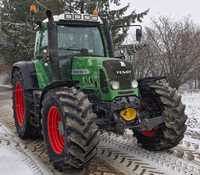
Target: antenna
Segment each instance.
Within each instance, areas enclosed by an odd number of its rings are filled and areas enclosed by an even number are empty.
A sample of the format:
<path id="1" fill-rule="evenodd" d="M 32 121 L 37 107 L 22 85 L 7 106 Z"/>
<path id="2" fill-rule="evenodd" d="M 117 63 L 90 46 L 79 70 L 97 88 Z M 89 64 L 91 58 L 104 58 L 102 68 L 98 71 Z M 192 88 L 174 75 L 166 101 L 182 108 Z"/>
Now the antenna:
<path id="1" fill-rule="evenodd" d="M 70 13 L 72 13 L 72 4 L 71 0 L 70 0 L 69 4 L 70 8 Z"/>
<path id="2" fill-rule="evenodd" d="M 80 4 L 81 8 L 80 11 L 82 15 L 84 12 L 84 2 L 85 4 L 84 0 L 81 0 Z"/>
<path id="3" fill-rule="evenodd" d="M 46 17 L 47 15 L 48 20 L 53 22 L 54 21 L 52 11 L 48 9 L 46 12 Z"/>

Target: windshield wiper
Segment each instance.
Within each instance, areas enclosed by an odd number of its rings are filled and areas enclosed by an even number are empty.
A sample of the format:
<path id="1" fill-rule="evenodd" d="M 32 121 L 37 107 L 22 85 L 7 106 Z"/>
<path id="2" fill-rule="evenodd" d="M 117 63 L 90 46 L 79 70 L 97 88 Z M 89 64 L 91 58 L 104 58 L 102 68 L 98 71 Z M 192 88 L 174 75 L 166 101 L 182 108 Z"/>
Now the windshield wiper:
<path id="1" fill-rule="evenodd" d="M 95 57 L 104 57 L 101 55 L 94 54 L 92 53 L 88 53 L 87 57 L 88 56 Z"/>
<path id="2" fill-rule="evenodd" d="M 82 52 L 84 49 L 85 48 L 78 49 L 80 48 L 58 48 L 60 49 L 70 51 L 77 51 L 81 53 L 82 53 Z M 103 57 L 103 56 L 92 53 L 89 53 L 87 50 L 87 53 L 83 53 L 84 55 L 85 56 L 98 57 Z"/>
<path id="3" fill-rule="evenodd" d="M 60 49 L 70 51 L 79 51 L 80 53 L 81 49 L 75 48 L 58 48 Z"/>

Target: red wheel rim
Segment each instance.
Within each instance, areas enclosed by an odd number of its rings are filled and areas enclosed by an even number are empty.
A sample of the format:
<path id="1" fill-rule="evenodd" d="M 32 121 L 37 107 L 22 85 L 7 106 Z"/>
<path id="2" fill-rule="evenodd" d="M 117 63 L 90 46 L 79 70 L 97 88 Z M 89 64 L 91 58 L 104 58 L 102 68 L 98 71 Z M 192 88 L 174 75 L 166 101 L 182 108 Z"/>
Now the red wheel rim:
<path id="1" fill-rule="evenodd" d="M 59 112 L 57 107 L 56 106 L 52 106 L 49 111 L 48 114 L 48 135 L 51 146 L 53 150 L 56 154 L 61 154 L 63 152 L 64 148 L 64 136 L 60 134 L 59 129 L 59 124 L 61 121 L 61 117 L 60 112 Z"/>
<path id="2" fill-rule="evenodd" d="M 21 127 L 23 127 L 24 123 L 25 115 L 25 108 L 24 95 L 24 91 L 23 87 L 20 82 L 18 82 L 16 83 L 15 92 L 15 103 L 16 117 L 18 124 Z"/>
<path id="3" fill-rule="evenodd" d="M 151 129 L 153 130 L 143 131 L 142 130 L 142 134 L 147 137 L 154 137 L 156 133 L 157 130 L 155 129 Z"/>

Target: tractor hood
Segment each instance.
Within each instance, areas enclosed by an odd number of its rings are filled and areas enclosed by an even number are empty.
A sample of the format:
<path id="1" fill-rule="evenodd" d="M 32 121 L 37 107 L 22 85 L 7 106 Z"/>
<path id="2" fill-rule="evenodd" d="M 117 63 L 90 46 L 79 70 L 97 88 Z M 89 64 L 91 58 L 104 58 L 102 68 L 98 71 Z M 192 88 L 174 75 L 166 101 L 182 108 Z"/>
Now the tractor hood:
<path id="1" fill-rule="evenodd" d="M 108 79 L 111 81 L 115 81 L 120 82 L 120 89 L 130 89 L 131 87 L 131 82 L 133 81 L 134 77 L 132 65 L 128 62 L 123 61 L 118 59 L 109 59 L 111 60 L 107 60 L 103 61 L 103 66 L 105 69 L 107 73 Z"/>
<path id="2" fill-rule="evenodd" d="M 106 93 L 110 95 L 110 94 L 114 93 L 116 95 L 111 95 L 113 99 L 115 97 L 113 96 L 118 96 L 120 94 L 126 94 L 125 90 L 126 91 L 129 92 L 129 96 L 132 91 L 134 96 L 136 90 L 132 88 L 132 83 L 134 79 L 133 69 L 131 64 L 130 63 L 117 58 L 95 57 L 74 57 L 72 63 L 72 80 L 81 82 L 80 83 L 80 88 L 83 89 L 91 90 L 95 90 L 95 94 L 96 93 L 102 94 L 98 96 L 105 95 Z M 120 85 L 118 89 L 112 89 L 111 84 L 112 82 L 116 82 Z M 107 99 L 112 98 L 107 96 Z M 103 83 L 103 88 L 102 86 Z"/>
<path id="3" fill-rule="evenodd" d="M 96 68 L 102 68 L 106 70 L 109 75 L 110 79 L 112 79 L 114 80 L 125 75 L 128 79 L 133 77 L 133 71 L 132 66 L 129 62 L 121 60 L 116 58 L 98 57 L 74 57 L 73 59 L 72 70 L 72 74 L 79 74 L 80 69 L 85 68 L 89 70 L 89 69 L 94 68 L 96 72 L 97 71 Z M 89 73 L 88 71 L 87 73 Z M 91 71 L 90 73 L 92 73 Z"/>

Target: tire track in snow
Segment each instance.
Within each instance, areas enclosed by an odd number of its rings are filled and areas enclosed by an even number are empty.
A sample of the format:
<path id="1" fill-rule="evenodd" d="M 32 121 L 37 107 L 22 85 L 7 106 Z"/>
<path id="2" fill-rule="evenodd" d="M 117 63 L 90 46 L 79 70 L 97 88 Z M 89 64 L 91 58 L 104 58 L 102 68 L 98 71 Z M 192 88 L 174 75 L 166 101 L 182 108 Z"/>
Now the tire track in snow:
<path id="1" fill-rule="evenodd" d="M 27 152 L 32 156 L 29 157 L 34 157 L 39 160 L 38 161 L 43 163 L 45 166 L 45 168 L 49 170 L 51 174 L 57 175 L 61 175 L 63 174 L 68 175 L 72 175 L 72 173 L 62 173 L 56 170 L 49 161 L 49 160 L 46 147 L 42 139 L 32 140 L 20 140 L 20 139 L 16 137 L 16 132 L 13 118 L 12 117 L 12 113 L 10 109 L 11 104 L 7 104 L 10 103 L 10 100 L 6 100 L 3 102 L 6 107 L 3 107 L 3 111 L 2 109 L 1 112 L 0 123 L 2 123 L 8 128 L 11 130 L 10 134 L 13 138 L 7 139 L 0 138 L 0 144 L 2 143 L 1 142 L 8 146 L 12 143 L 14 147 L 21 147 L 22 151 L 26 151 Z M 92 161 L 86 171 L 83 175 L 106 174 L 106 173 L 112 175 L 126 175 L 117 171 L 111 166 L 107 163 L 99 158 L 97 158 Z M 23 160 L 28 162 L 31 168 L 36 171 L 37 170 L 39 171 L 37 167 L 38 166 L 33 165 L 35 164 L 27 158 L 27 159 Z M 10 142 L 10 140 L 14 140 L 14 142 Z"/>
<path id="2" fill-rule="evenodd" d="M 17 141 L 15 139 L 11 133 L 7 133 L 6 127 L 5 129 L 2 125 L 0 125 L 1 131 L 4 130 L 0 137 L 0 147 L 7 148 L 12 150 L 17 151 L 23 156 L 23 159 L 21 161 L 30 168 L 31 172 L 36 175 L 43 175 L 47 174 L 51 175 L 53 173 L 51 173 L 46 169 L 44 167 L 40 166 L 39 165 L 38 161 L 31 155 L 30 154 L 25 148 L 24 150 L 24 145 Z"/>
<path id="3" fill-rule="evenodd" d="M 164 173 L 167 174 L 172 175 L 170 174 L 179 175 L 199 175 L 200 173 L 200 161 L 195 160 L 190 160 L 188 155 L 188 159 L 186 156 L 188 150 L 184 150 L 183 148 L 179 147 L 177 147 L 171 150 L 163 152 L 152 152 L 145 150 L 139 146 L 137 144 L 135 139 L 127 136 L 121 137 L 123 136 L 117 136 L 114 134 L 107 135 L 106 133 L 102 136 L 105 143 L 110 145 L 113 149 L 113 145 L 121 150 L 119 151 L 129 155 L 130 156 L 132 155 L 145 162 L 147 162 L 162 172 L 166 172 Z M 176 150 L 183 151 L 185 155 L 179 158 L 176 154 Z M 194 156 L 194 152 L 190 152 L 193 156 Z"/>
<path id="4" fill-rule="evenodd" d="M 97 163 L 98 161 L 94 160 L 89 168 L 88 175 L 91 171 L 96 172 L 102 173 L 102 171 L 106 172 L 107 174 L 118 175 L 122 173 L 118 173 L 106 164 L 108 163 L 124 172 L 125 174 L 138 175 L 155 175 L 159 174 L 188 175 L 199 175 L 200 173 L 199 167 L 195 166 L 199 163 L 199 161 L 195 162 L 192 157 L 199 151 L 191 146 L 186 145 L 194 145 L 190 143 L 184 143 L 173 149 L 172 150 L 160 153 L 153 153 L 145 150 L 138 146 L 135 140 L 131 136 L 131 140 L 128 136 L 128 139 L 114 134 L 109 135 L 105 133 L 101 135 L 102 140 L 100 145 L 98 148 L 98 156 L 105 162 Z M 53 167 L 49 165 L 48 157 L 46 151 L 44 144 L 41 140 L 31 141 L 23 142 L 24 147 L 22 148 L 29 151 L 36 155 L 50 170 L 54 174 L 61 175 L 61 173 L 57 172 Z M 14 123 L 11 117 L 10 111 L 7 110 L 4 114 L 9 113 L 3 117 L 5 119 L 0 118 L 0 121 L 4 122 L 14 133 L 15 131 Z M 186 134 L 190 135 L 195 133 L 197 137 L 200 136 L 198 132 L 188 130 Z M 189 151 L 190 156 L 187 156 Z M 21 143 L 15 143 L 20 145 Z M 181 156 L 176 156 L 179 154 Z M 190 160 L 190 163 L 187 162 Z"/>

